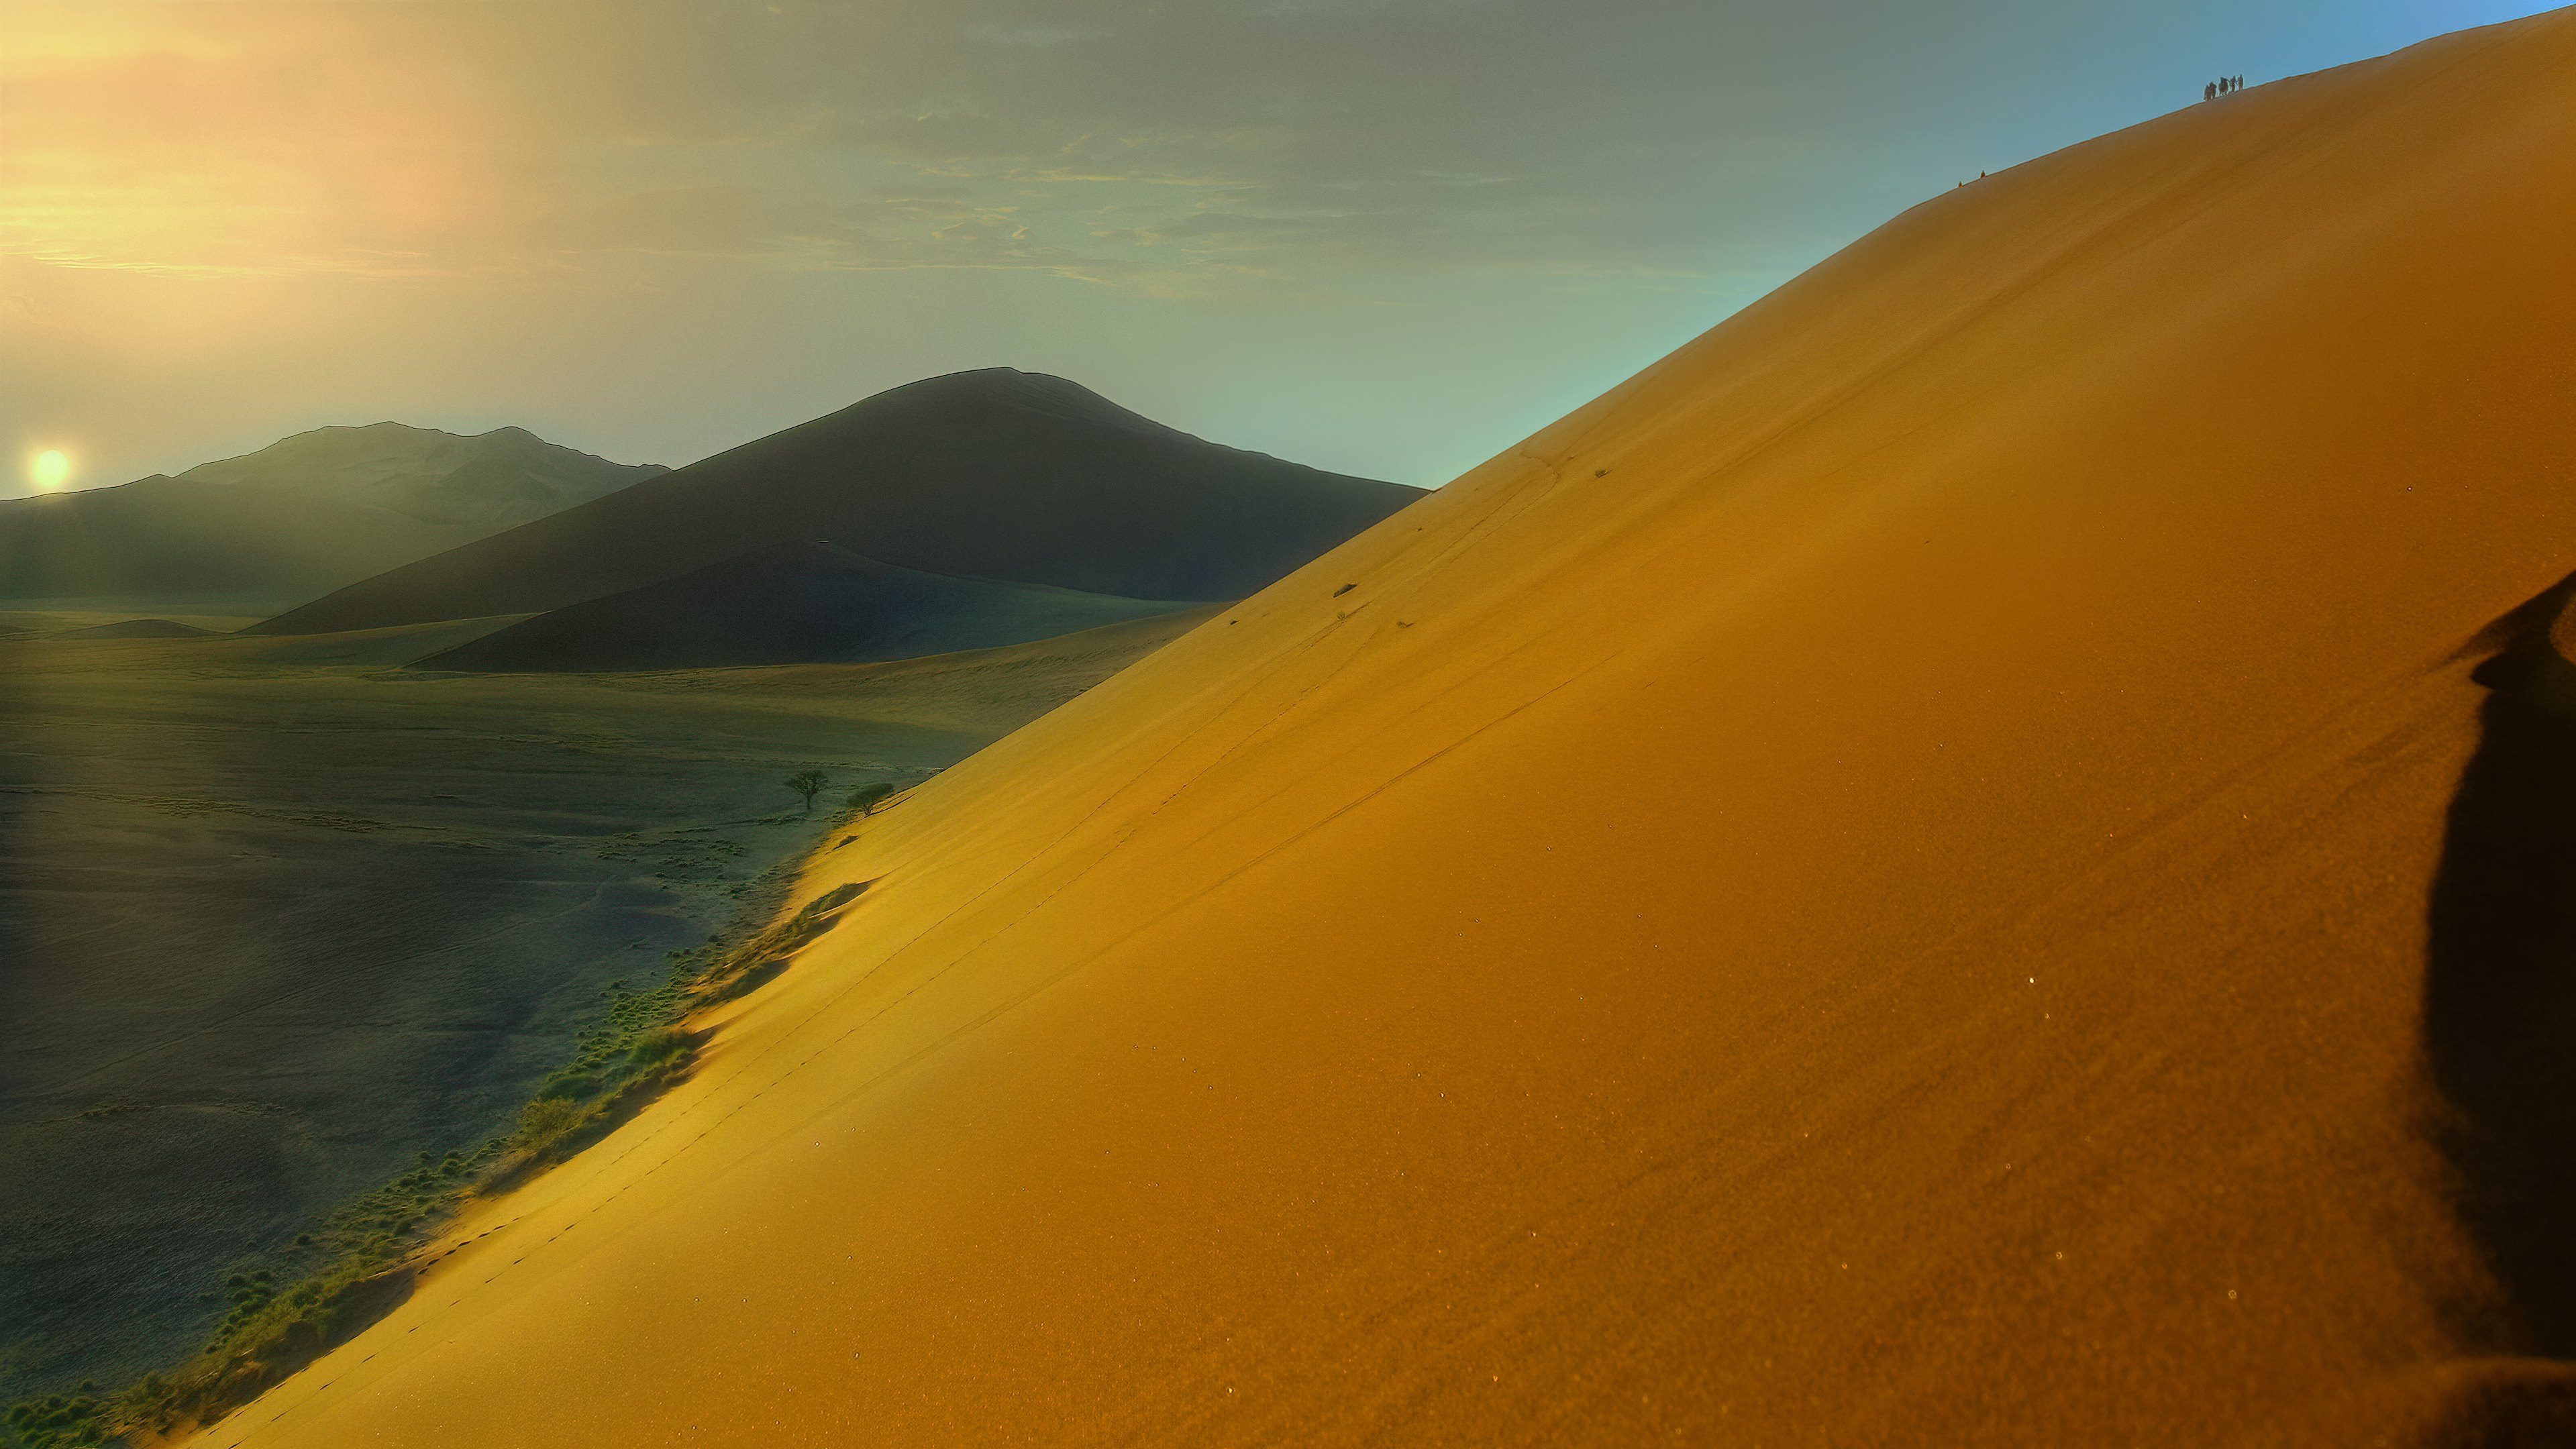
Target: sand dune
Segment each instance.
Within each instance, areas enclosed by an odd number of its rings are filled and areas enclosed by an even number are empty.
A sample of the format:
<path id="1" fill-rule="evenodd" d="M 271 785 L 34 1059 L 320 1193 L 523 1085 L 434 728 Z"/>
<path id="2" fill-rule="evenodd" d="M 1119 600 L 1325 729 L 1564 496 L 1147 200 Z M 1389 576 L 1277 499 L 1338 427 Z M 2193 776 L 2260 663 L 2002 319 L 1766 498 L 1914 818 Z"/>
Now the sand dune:
<path id="1" fill-rule="evenodd" d="M 780 1444 L 2535 1444 L 2576 1439 L 2561 1198 L 2522 1165 L 2576 1157 L 2516 1084 L 2565 1033 L 2563 871 L 2510 810 L 2538 755 L 2473 670 L 2499 650 L 2528 662 L 2547 603 L 2486 629 L 2576 568 L 2566 348 L 2576 314 L 2576 15 L 2561 12 L 2250 90 L 2023 165 L 1921 205 L 1574 415 L 921 789 L 812 868 L 808 891 L 873 881 L 838 929 L 722 1020 L 699 1075 L 600 1148 L 477 1215 L 405 1308 L 201 1439 L 217 1446 Z"/>
<path id="2" fill-rule="evenodd" d="M 174 620 L 158 618 L 141 618 L 87 626 L 62 631 L 51 637 L 63 639 L 165 639 L 209 636 L 216 631 Z"/>
<path id="3" fill-rule="evenodd" d="M 824 538 L 901 568 L 1023 582 L 1133 599 L 1206 600 L 1244 597 L 1421 495 L 1417 489 L 1337 475 L 1209 443 L 1152 422 L 1062 379 L 997 367 L 909 384 L 578 508 L 357 584 L 256 626 L 259 633 L 308 633 L 549 610 L 674 577 L 771 544 Z"/>
<path id="4" fill-rule="evenodd" d="M 894 567 L 818 541 L 795 541 L 757 549 L 668 580 L 547 612 L 422 659 L 414 667 L 433 670 L 572 671 L 711 668 L 817 662 L 878 662 L 1023 643 L 1189 607 L 1169 602 L 1123 599 L 1039 585 L 961 578 Z"/>

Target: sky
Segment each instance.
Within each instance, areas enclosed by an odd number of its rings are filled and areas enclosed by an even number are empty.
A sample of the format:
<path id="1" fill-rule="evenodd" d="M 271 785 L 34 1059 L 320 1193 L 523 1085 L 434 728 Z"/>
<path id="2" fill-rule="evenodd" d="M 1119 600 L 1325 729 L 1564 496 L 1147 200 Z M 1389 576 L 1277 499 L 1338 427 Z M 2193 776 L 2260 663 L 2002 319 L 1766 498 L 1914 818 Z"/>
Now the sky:
<path id="1" fill-rule="evenodd" d="M 1631 0 L 0 0 L 0 478 L 0 495 L 108 485 L 245 452 L 307 427 L 388 419 L 468 433 L 511 424 L 621 462 L 686 463 L 923 376 L 992 365 L 1055 373 L 1197 435 L 1339 471 L 1432 487 L 1511 445 L 1902 210 L 1968 179 L 2189 104 L 2221 73 L 2261 83 L 2550 7 L 2483 0 Z"/>

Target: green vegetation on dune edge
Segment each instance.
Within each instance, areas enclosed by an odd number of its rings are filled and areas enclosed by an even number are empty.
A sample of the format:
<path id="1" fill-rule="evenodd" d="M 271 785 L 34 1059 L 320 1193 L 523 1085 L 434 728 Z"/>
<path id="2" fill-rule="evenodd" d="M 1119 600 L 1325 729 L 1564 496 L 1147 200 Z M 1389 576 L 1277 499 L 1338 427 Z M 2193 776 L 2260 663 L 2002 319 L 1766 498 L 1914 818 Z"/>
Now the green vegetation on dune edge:
<path id="1" fill-rule="evenodd" d="M 513 1128 L 516 1112 L 605 1016 L 614 978 L 646 991 L 664 980 L 665 956 L 737 924 L 767 867 L 840 838 L 823 831 L 862 782 L 910 785 L 951 766 L 1218 612 L 1212 607 L 999 650 L 859 666 L 821 664 L 667 673 L 393 678 L 392 664 L 453 624 L 372 636 L 1 642 L 15 707 L 0 724 L 0 906 L 12 968 L 11 1028 L 27 1041 L 0 1110 L 0 1375 L 0 1446 L 18 1442 L 4 1419 L 13 1401 L 97 1397 L 194 1358 L 234 1306 L 225 1279 L 264 1271 L 278 1290 L 318 1271 L 325 1220 L 356 1196 Z M 809 768 L 831 776 L 811 805 L 781 782 Z"/>
<path id="2" fill-rule="evenodd" d="M 27 1449 L 112 1445 L 135 1431 L 161 1433 L 191 1421 L 210 1424 L 394 1308 L 408 1295 L 414 1255 L 472 1199 L 502 1194 L 582 1148 L 686 1076 L 700 1039 L 683 1025 L 696 1010 L 742 995 L 773 978 L 793 953 L 831 928 L 862 887 L 842 886 L 777 919 L 803 859 L 787 859 L 762 877 L 732 924 L 697 948 L 672 952 L 660 982 L 639 991 L 612 982 L 600 1024 L 579 1036 L 575 1058 L 550 1074 L 520 1110 L 515 1130 L 465 1151 L 421 1155 L 416 1167 L 340 1207 L 315 1231 L 295 1238 L 286 1274 L 267 1268 L 230 1274 L 221 1287 L 232 1306 L 201 1352 L 181 1366 L 110 1390 L 85 1382 L 74 1391 L 21 1400 L 0 1415 L 0 1440 Z M 882 785 L 853 795 L 849 815 L 870 814 L 894 793 Z"/>

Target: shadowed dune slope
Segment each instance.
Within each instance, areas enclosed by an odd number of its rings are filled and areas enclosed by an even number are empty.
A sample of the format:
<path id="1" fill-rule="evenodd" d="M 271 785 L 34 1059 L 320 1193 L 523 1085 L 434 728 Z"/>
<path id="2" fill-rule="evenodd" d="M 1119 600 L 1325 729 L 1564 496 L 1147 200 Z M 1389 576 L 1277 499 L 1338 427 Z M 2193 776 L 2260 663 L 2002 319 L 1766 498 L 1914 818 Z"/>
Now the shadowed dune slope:
<path id="1" fill-rule="evenodd" d="M 1242 598 L 1422 495 L 1419 489 L 1337 475 L 1206 442 L 1143 418 L 1061 378 L 996 367 L 913 383 L 565 512 L 356 584 L 256 626 L 252 633 L 311 633 L 550 609 L 653 583 L 771 544 L 826 537 L 897 566 L 937 573 L 1019 581 L 1134 599 L 1199 600 Z"/>
<path id="2" fill-rule="evenodd" d="M 894 567 L 823 542 L 801 541 L 762 548 L 659 583 L 576 604 L 525 620 L 419 661 L 418 669 L 479 671 L 683 669 L 814 662 L 879 662 L 1026 642 L 1189 607 L 1181 604 L 1115 598 L 1040 585 L 957 578 Z"/>
<path id="3" fill-rule="evenodd" d="M 316 497 L 300 490 L 250 482 L 221 487 L 158 476 L 115 487 L 0 501 L 0 598 L 37 599 L 118 596 L 133 598 L 231 592 L 293 596 L 325 591 L 454 547 L 491 531 L 466 525 L 428 522 L 369 503 Z"/>
<path id="4" fill-rule="evenodd" d="M 835 932 L 718 1026 L 700 1074 L 599 1149 L 462 1225 L 477 1234 L 377 1328 L 205 1436 L 211 1445 L 1066 1444 L 2272 1444 L 2569 1442 L 2569 1367 L 2549 1356 L 2565 1312 L 2461 1202 L 2479 1103 L 2445 1100 L 2424 1041 L 2429 908 L 2455 788 L 2481 737 L 2480 630 L 2576 567 L 2576 441 L 2564 342 L 2576 322 L 2576 14 L 2444 37 L 2381 60 L 2263 86 L 2031 162 L 1916 208 L 1571 417 L 915 792 L 813 867 L 806 890 L 875 881 Z"/>

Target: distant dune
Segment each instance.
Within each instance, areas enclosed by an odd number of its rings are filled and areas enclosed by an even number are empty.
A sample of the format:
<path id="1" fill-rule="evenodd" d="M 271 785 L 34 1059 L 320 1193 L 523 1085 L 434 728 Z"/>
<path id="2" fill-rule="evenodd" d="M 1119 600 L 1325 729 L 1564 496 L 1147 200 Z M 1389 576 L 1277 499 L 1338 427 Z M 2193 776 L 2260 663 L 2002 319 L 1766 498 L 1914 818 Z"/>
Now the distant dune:
<path id="1" fill-rule="evenodd" d="M 2575 552 L 2576 12 L 2557 12 L 2250 89 L 2001 172 L 1919 205 L 1573 415 L 929 783 L 809 869 L 805 892 L 875 884 L 778 982 L 717 1015 L 699 1074 L 594 1151 L 468 1219 L 404 1308 L 202 1438 L 208 1446 L 1065 1445 L 2527 1445 L 2576 1443 L 2569 959 L 2576 743 L 2547 661 Z"/>
<path id="2" fill-rule="evenodd" d="M 822 538 L 901 568 L 1030 583 L 1126 598 L 1176 601 L 1241 598 L 1418 497 L 1422 490 L 1337 475 L 1202 441 L 1131 413 L 1066 380 L 999 367 L 912 383 L 548 519 L 369 579 L 256 626 L 256 633 L 311 633 L 553 609 L 661 581 L 770 544 Z"/>
<path id="3" fill-rule="evenodd" d="M 362 427 L 328 427 L 296 435 L 252 454 L 113 487 L 0 501 L 0 599 L 216 595 L 311 597 L 666 471 L 657 465 L 625 466 L 545 442 L 517 427 L 469 437 L 389 422 Z"/>
<path id="4" fill-rule="evenodd" d="M 163 639 L 208 636 L 216 631 L 172 620 L 156 619 L 136 619 L 64 630 L 50 636 L 59 639 Z"/>
<path id="5" fill-rule="evenodd" d="M 418 661 L 417 669 L 488 671 L 587 671 L 706 668 L 777 664 L 879 662 L 1026 642 L 1185 608 L 1183 604 L 1114 598 L 1037 585 L 962 579 L 895 567 L 819 542 L 794 542 L 758 549 L 669 580 L 541 614 Z"/>

